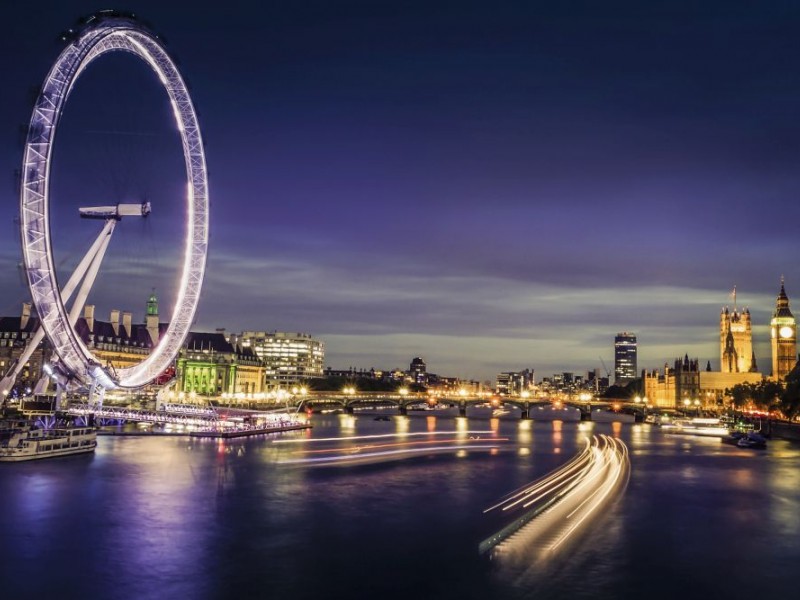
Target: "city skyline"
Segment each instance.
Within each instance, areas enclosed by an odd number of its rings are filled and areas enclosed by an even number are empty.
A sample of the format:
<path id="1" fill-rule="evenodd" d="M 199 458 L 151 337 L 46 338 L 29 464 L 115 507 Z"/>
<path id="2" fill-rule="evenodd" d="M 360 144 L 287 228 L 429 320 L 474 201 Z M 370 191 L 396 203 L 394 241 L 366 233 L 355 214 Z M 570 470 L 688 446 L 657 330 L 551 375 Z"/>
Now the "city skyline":
<path id="1" fill-rule="evenodd" d="M 744 3 L 674 4 L 644 7 L 632 2 L 559 6 L 414 3 L 392 8 L 353 3 L 252 8 L 235 2 L 214 10 L 140 2 L 135 12 L 165 33 L 192 86 L 207 147 L 212 207 L 208 273 L 195 329 L 304 331 L 326 342 L 327 363 L 334 367 L 397 367 L 421 355 L 437 373 L 491 380 L 498 372 L 533 367 L 539 373 L 600 368 L 613 360 L 613 335 L 620 330 L 637 333 L 641 368 L 656 367 L 686 353 L 716 363 L 718 314 L 734 284 L 752 313 L 754 349 L 762 372 L 769 366 L 769 322 L 783 274 L 790 300 L 800 294 L 800 274 L 794 266 L 799 150 L 795 133 L 800 86 L 793 28 L 800 11 L 790 3 L 754 7 Z M 172 146 L 168 102 L 145 69 L 117 57 L 86 72 L 68 105 L 54 165 L 61 236 L 53 241 L 67 263 L 89 234 L 67 218 L 72 207 L 97 194 L 99 203 L 150 197 L 156 208 L 143 233 L 152 244 L 138 245 L 139 227 L 122 227 L 109 252 L 117 254 L 91 302 L 103 313 L 114 307 L 134 311 L 153 285 L 169 298 L 171 198 L 182 178 L 180 152 Z M 61 47 L 52 43 L 58 33 L 99 7 L 89 2 L 45 3 L 35 22 L 22 7 L 10 7 L 0 63 L 6 84 L 0 104 L 3 146 L 0 165 L 10 177 L 1 191 L 8 234 L 0 246 L 3 263 L 3 314 L 15 315 L 27 293 L 15 269 L 20 259 L 12 221 L 18 211 L 10 173 L 21 164 L 18 127 L 30 117 L 28 89 L 39 84 Z"/>

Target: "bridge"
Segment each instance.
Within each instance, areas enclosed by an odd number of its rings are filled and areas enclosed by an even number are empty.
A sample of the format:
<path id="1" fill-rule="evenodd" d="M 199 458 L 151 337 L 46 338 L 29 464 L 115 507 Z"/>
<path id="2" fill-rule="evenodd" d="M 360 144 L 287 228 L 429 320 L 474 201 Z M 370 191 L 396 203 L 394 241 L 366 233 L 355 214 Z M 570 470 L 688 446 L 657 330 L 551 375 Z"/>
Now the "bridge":
<path id="1" fill-rule="evenodd" d="M 591 411 L 599 409 L 614 409 L 633 414 L 638 418 L 643 418 L 645 408 L 628 400 L 608 399 L 584 401 L 554 401 L 550 399 L 513 397 L 491 397 L 457 394 L 446 396 L 434 396 L 424 393 L 372 392 L 315 392 L 299 400 L 299 408 L 307 410 L 318 410 L 322 408 L 340 409 L 349 414 L 353 414 L 356 408 L 375 407 L 396 407 L 401 415 L 407 415 L 409 409 L 416 406 L 459 407 L 459 416 L 466 417 L 468 408 L 483 405 L 496 409 L 510 406 L 519 409 L 523 420 L 531 418 L 532 410 L 539 407 L 552 406 L 572 407 L 581 411 L 582 419 L 591 421 Z"/>
<path id="2" fill-rule="evenodd" d="M 285 414 L 294 411 L 318 411 L 326 408 L 340 410 L 352 415 L 357 408 L 395 407 L 401 415 L 407 415 L 409 410 L 418 407 L 458 408 L 459 417 L 467 417 L 467 408 L 483 406 L 494 409 L 513 407 L 519 410 L 521 419 L 531 419 L 534 410 L 540 407 L 570 407 L 580 410 L 582 420 L 591 420 L 592 410 L 614 410 L 632 414 L 640 421 L 644 416 L 644 407 L 628 400 L 554 401 L 550 399 L 467 395 L 433 396 L 426 393 L 368 392 L 313 392 L 284 403 L 257 404 L 251 409 L 232 407 L 205 407 L 193 405 L 165 404 L 161 410 L 136 409 L 122 406 L 77 404 L 71 405 L 67 412 L 74 416 L 84 417 L 91 414 L 103 424 L 134 422 L 180 425 L 204 428 L 213 428 L 230 419 L 241 418 L 263 418 L 268 415 Z"/>
<path id="3" fill-rule="evenodd" d="M 297 421 L 295 415 L 287 413 L 283 410 L 270 412 L 239 409 L 215 409 L 180 405 L 166 406 L 165 410 L 151 410 L 105 405 L 73 404 L 66 410 L 69 415 L 86 419 L 91 415 L 103 425 L 118 424 L 127 422 L 180 425 L 203 429 L 216 429 L 226 426 L 235 427 L 233 419 L 256 418 L 275 422 L 275 428 L 282 427 L 288 423 Z"/>

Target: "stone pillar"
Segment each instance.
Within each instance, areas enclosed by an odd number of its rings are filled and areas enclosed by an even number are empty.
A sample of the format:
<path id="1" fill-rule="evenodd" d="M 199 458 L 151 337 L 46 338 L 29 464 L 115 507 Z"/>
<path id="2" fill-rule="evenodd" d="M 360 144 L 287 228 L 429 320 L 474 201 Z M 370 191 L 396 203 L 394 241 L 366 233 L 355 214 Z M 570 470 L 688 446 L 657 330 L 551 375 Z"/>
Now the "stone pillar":
<path id="1" fill-rule="evenodd" d="M 95 305 L 84 305 L 84 318 L 87 324 L 90 333 L 93 333 L 94 325 L 94 319 Z"/>
<path id="2" fill-rule="evenodd" d="M 112 309 L 110 315 L 110 320 L 112 328 L 116 337 L 119 335 L 120 310 L 116 309 Z"/>
<path id="3" fill-rule="evenodd" d="M 530 419 L 530 404 L 529 402 L 525 402 L 523 407 L 521 411 L 521 419 L 524 420 Z"/>
<path id="4" fill-rule="evenodd" d="M 122 323 L 125 337 L 130 338 L 132 333 L 132 313 L 127 311 L 122 313 Z"/>

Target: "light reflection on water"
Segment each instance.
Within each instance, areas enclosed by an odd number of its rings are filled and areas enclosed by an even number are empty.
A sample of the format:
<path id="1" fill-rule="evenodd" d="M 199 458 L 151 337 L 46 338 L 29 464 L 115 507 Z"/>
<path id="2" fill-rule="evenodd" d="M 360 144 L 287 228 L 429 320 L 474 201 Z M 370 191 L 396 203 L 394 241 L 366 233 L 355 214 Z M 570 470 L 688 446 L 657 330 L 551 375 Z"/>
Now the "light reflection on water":
<path id="1" fill-rule="evenodd" d="M 353 598 L 671 598 L 794 595 L 794 567 L 800 560 L 800 449 L 783 441 L 772 441 L 767 451 L 755 452 L 724 445 L 715 440 L 669 436 L 648 425 L 589 423 L 522 423 L 511 418 L 481 419 L 430 415 L 392 416 L 389 423 L 366 414 L 314 416 L 314 431 L 282 434 L 275 439 L 315 438 L 344 435 L 400 434 L 400 439 L 431 430 L 468 438 L 467 431 L 492 429 L 511 440 L 495 453 L 464 451 L 373 464 L 321 469 L 282 467 L 276 463 L 298 449 L 295 444 L 273 444 L 270 437 L 217 441 L 182 438 L 101 438 L 96 455 L 33 463 L 0 465 L 0 587 L 3 597 L 48 593 L 61 597 L 310 598 L 346 597 Z M 597 521 L 567 559 L 532 572 L 508 573 L 477 554 L 477 543 L 503 524 L 481 511 L 490 502 L 553 469 L 573 456 L 585 437 L 602 433 L 618 435 L 631 449 L 632 474 L 626 494 Z"/>

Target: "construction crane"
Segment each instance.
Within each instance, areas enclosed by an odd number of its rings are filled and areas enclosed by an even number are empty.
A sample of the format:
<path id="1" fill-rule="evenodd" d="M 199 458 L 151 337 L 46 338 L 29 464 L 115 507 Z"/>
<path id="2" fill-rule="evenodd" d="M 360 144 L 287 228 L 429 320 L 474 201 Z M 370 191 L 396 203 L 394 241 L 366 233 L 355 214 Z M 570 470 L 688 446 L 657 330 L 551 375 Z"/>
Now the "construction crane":
<path id="1" fill-rule="evenodd" d="M 599 358 L 609 380 L 609 383 L 611 379 L 611 375 L 610 372 L 607 367 L 602 357 L 599 357 Z"/>

